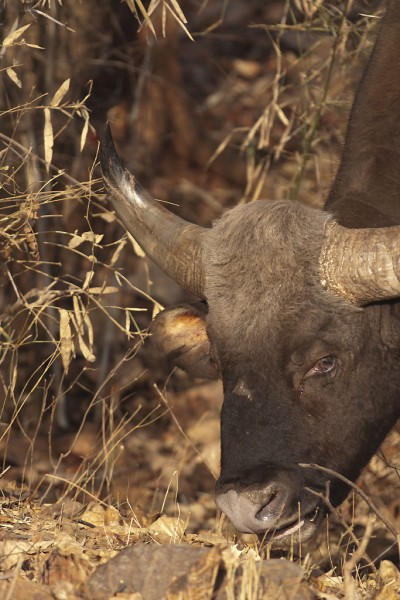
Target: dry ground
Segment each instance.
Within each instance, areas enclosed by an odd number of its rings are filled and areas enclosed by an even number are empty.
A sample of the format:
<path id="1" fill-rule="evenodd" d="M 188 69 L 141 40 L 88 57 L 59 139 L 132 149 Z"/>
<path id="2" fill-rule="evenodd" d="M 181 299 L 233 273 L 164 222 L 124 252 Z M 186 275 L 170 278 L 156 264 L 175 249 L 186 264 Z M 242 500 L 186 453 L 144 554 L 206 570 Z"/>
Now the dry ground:
<path id="1" fill-rule="evenodd" d="M 0 250 L 1 272 L 0 305 L 0 482 L 0 589 L 2 598 L 164 598 L 369 598 L 390 599 L 400 597 L 397 536 L 400 526 L 399 481 L 399 433 L 394 431 L 358 481 L 366 500 L 357 491 L 327 521 L 317 541 L 275 558 L 269 547 L 248 536 L 240 538 L 217 511 L 212 497 L 219 466 L 219 432 L 220 384 L 189 380 L 183 372 L 171 371 L 146 340 L 149 320 L 162 306 L 185 299 L 182 292 L 142 256 L 140 249 L 118 225 L 105 197 L 97 162 L 98 137 L 105 119 L 110 118 L 120 154 L 152 193 L 186 218 L 204 225 L 233 204 L 265 198 L 291 198 L 320 206 L 335 172 L 354 86 L 371 45 L 379 2 L 266 1 L 154 2 L 155 12 L 141 11 L 141 3 L 44 1 L 35 3 L 20 1 L 0 5 L 2 34 L 0 104 Z"/>

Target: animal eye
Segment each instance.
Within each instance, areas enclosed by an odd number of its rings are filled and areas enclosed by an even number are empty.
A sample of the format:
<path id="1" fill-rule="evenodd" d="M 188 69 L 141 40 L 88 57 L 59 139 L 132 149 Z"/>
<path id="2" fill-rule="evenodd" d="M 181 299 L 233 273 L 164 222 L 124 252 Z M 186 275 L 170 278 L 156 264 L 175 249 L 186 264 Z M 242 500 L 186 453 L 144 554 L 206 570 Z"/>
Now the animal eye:
<path id="1" fill-rule="evenodd" d="M 332 371 L 336 365 L 336 360 L 334 356 L 327 356 L 323 357 L 317 361 L 311 369 L 305 374 L 304 379 L 314 376 L 327 373 Z"/>

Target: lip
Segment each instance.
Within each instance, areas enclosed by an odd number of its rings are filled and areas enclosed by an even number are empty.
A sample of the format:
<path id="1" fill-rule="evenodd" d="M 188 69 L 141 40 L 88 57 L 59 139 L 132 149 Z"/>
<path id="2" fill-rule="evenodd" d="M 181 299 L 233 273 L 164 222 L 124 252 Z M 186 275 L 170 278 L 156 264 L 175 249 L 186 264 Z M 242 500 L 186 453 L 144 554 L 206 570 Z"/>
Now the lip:
<path id="1" fill-rule="evenodd" d="M 303 516 L 300 515 L 296 520 L 280 528 L 277 527 L 273 529 L 268 530 L 263 533 L 258 534 L 260 539 L 265 542 L 278 543 L 285 546 L 289 545 L 293 542 L 306 542 L 311 538 L 319 527 L 324 516 L 325 512 L 321 507 L 317 505 L 311 510 Z"/>

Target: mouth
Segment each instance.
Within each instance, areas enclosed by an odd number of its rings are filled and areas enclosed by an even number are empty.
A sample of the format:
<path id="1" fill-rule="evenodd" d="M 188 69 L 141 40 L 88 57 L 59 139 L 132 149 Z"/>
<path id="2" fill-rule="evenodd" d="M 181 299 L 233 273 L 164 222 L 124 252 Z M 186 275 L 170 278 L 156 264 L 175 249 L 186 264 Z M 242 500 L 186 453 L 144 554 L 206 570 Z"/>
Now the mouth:
<path id="1" fill-rule="evenodd" d="M 299 515 L 296 520 L 284 525 L 283 527 L 277 527 L 258 534 L 261 541 L 274 544 L 278 542 L 279 547 L 284 548 L 288 547 L 294 542 L 305 542 L 312 538 L 319 527 L 326 512 L 318 505 L 304 515 Z"/>

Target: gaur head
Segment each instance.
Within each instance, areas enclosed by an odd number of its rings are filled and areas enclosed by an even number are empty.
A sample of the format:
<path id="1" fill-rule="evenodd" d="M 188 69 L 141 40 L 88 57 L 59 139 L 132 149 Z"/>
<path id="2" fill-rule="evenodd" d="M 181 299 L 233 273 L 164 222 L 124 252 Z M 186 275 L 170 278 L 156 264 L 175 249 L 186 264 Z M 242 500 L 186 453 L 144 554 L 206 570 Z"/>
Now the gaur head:
<path id="1" fill-rule="evenodd" d="M 320 465 L 354 481 L 398 418 L 398 386 L 400 381 L 399 340 L 400 328 L 393 305 L 387 301 L 400 295 L 399 227 L 357 230 L 342 228 L 328 213 L 289 201 L 258 201 L 229 210 L 208 229 L 187 223 L 168 211 L 139 186 L 134 177 L 120 164 L 107 127 L 101 143 L 101 161 L 104 179 L 119 218 L 149 256 L 176 281 L 204 302 L 199 306 L 186 305 L 165 310 L 153 322 L 153 333 L 159 346 L 175 364 L 200 377 L 221 377 L 225 394 L 221 417 L 221 472 L 216 488 L 216 502 L 240 532 L 257 533 L 284 548 L 294 541 L 307 540 L 316 532 L 325 512 L 324 493 L 335 506 L 342 502 L 349 489 L 340 479 L 307 465 Z"/>

